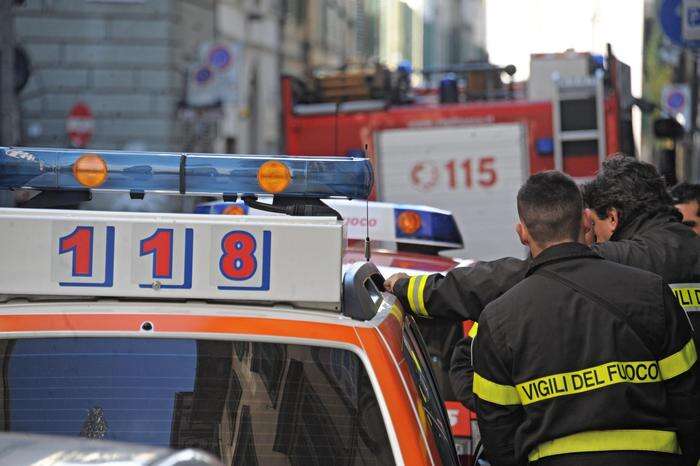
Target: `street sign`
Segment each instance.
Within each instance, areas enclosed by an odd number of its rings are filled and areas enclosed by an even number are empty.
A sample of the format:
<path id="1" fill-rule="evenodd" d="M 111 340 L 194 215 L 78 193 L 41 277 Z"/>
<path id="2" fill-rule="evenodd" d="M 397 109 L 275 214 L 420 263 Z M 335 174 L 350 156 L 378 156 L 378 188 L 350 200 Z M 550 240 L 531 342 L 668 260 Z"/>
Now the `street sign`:
<path id="1" fill-rule="evenodd" d="M 190 65 L 189 74 L 187 85 L 186 101 L 190 106 L 197 107 L 213 106 L 222 103 L 237 103 L 239 95 L 239 76 L 242 72 L 243 60 L 241 45 L 233 42 L 228 43 L 205 43 L 200 46 L 198 60 Z"/>
<path id="2" fill-rule="evenodd" d="M 681 27 L 681 0 L 663 0 L 659 13 L 659 22 L 664 33 L 675 45 L 683 46 L 683 41 Z"/>
<path id="3" fill-rule="evenodd" d="M 700 1 L 696 0 L 663 0 L 658 15 L 661 26 L 664 33 L 673 44 L 683 47 L 700 48 Z"/>
<path id="4" fill-rule="evenodd" d="M 94 129 L 94 119 L 90 107 L 82 102 L 77 102 L 72 108 L 68 116 L 66 123 L 66 128 L 71 144 L 76 148 L 85 148 L 89 143 L 93 135 Z"/>
<path id="5" fill-rule="evenodd" d="M 663 110 L 674 118 L 678 115 L 683 115 L 683 124 L 687 129 L 690 122 L 690 111 L 691 107 L 690 102 L 690 90 L 688 84 L 671 84 L 664 86 L 662 92 L 662 98 L 661 102 Z"/>
<path id="6" fill-rule="evenodd" d="M 682 28 L 683 38 L 686 43 L 690 41 L 700 41 L 700 0 L 683 0 L 683 7 Z"/>

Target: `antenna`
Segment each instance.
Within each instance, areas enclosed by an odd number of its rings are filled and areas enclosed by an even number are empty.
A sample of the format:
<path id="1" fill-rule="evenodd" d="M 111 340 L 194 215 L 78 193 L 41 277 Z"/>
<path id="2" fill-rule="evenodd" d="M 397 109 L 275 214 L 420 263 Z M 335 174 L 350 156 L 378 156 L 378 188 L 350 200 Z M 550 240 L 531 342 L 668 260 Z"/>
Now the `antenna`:
<path id="1" fill-rule="evenodd" d="M 371 250 L 369 232 L 369 203 L 368 196 L 366 200 L 366 227 L 365 250 L 365 258 L 368 263 L 371 259 Z M 369 144 L 365 144 L 365 155 L 367 158 L 368 145 Z"/>

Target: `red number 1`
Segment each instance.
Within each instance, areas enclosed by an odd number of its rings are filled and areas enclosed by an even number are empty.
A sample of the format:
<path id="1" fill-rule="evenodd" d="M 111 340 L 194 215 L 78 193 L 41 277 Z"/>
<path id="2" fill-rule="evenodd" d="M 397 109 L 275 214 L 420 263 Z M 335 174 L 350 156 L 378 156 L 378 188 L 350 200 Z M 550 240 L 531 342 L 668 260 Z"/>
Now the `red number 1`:
<path id="1" fill-rule="evenodd" d="M 78 226 L 72 233 L 59 239 L 59 254 L 63 254 L 69 252 L 73 252 L 72 261 L 72 276 L 76 276 L 85 277 L 92 276 L 93 236 L 93 227 L 82 226 Z"/>
<path id="2" fill-rule="evenodd" d="M 158 228 L 153 235 L 140 241 L 140 256 L 154 254 L 153 265 L 153 278 L 172 278 L 173 233 L 173 229 L 166 229 Z"/>

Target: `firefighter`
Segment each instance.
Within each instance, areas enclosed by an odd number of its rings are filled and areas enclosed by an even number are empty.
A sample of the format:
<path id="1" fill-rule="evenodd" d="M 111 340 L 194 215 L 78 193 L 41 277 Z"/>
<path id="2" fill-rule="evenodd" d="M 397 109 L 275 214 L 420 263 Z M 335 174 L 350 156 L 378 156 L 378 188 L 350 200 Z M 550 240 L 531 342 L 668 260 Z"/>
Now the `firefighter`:
<path id="1" fill-rule="evenodd" d="M 616 155 L 605 161 L 599 175 L 584 188 L 584 198 L 593 214 L 593 229 L 597 237 L 592 249 L 606 259 L 660 274 L 668 283 L 693 282 L 700 281 L 700 238 L 688 227 L 681 223 L 681 215 L 673 206 L 663 180 L 652 165 L 621 155 Z M 392 275 L 385 281 L 385 288 L 395 294 L 406 308 L 419 316 L 477 321 L 482 309 L 524 278 L 531 259 L 504 258 L 499 260 L 479 262 L 469 267 L 456 268 L 444 275 L 436 274 L 410 277 L 402 273 Z"/>
<path id="2" fill-rule="evenodd" d="M 523 280 L 485 308 L 473 346 L 475 368 L 474 389 L 479 426 L 487 455 L 493 466 L 506 466 L 526 464 L 608 466 L 695 465 L 700 457 L 700 380 L 697 368 L 697 356 L 689 320 L 660 275 L 608 261 L 585 245 L 582 195 L 573 180 L 559 172 L 544 172 L 531 177 L 518 192 L 518 236 L 531 249 L 531 260 Z"/>
<path id="3" fill-rule="evenodd" d="M 674 201 L 676 208 L 680 211 L 683 216 L 683 223 L 691 227 L 698 234 L 700 234 L 700 184 L 679 183 L 671 191 L 671 195 Z"/>

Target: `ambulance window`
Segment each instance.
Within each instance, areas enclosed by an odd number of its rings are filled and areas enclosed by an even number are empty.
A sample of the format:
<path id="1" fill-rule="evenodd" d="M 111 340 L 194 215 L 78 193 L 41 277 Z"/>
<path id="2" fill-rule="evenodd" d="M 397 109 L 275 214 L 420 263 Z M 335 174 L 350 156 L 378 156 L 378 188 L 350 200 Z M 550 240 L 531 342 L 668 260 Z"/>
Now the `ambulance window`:
<path id="1" fill-rule="evenodd" d="M 394 460 L 383 417 L 363 363 L 354 353 L 346 350 L 293 344 L 145 338 L 39 338 L 0 341 L 0 389 L 5 401 L 0 408 L 1 427 L 6 431 L 81 436 L 89 438 L 143 443 L 174 448 L 198 448 L 219 456 L 224 464 L 353 465 L 394 465 Z"/>
<path id="2" fill-rule="evenodd" d="M 404 356 L 417 388 L 425 415 L 426 420 L 429 426 L 444 465 L 459 465 L 457 458 L 449 422 L 442 398 L 440 397 L 436 381 L 429 362 L 426 349 L 418 328 L 414 320 L 409 315 L 405 321 L 403 344 Z"/>

